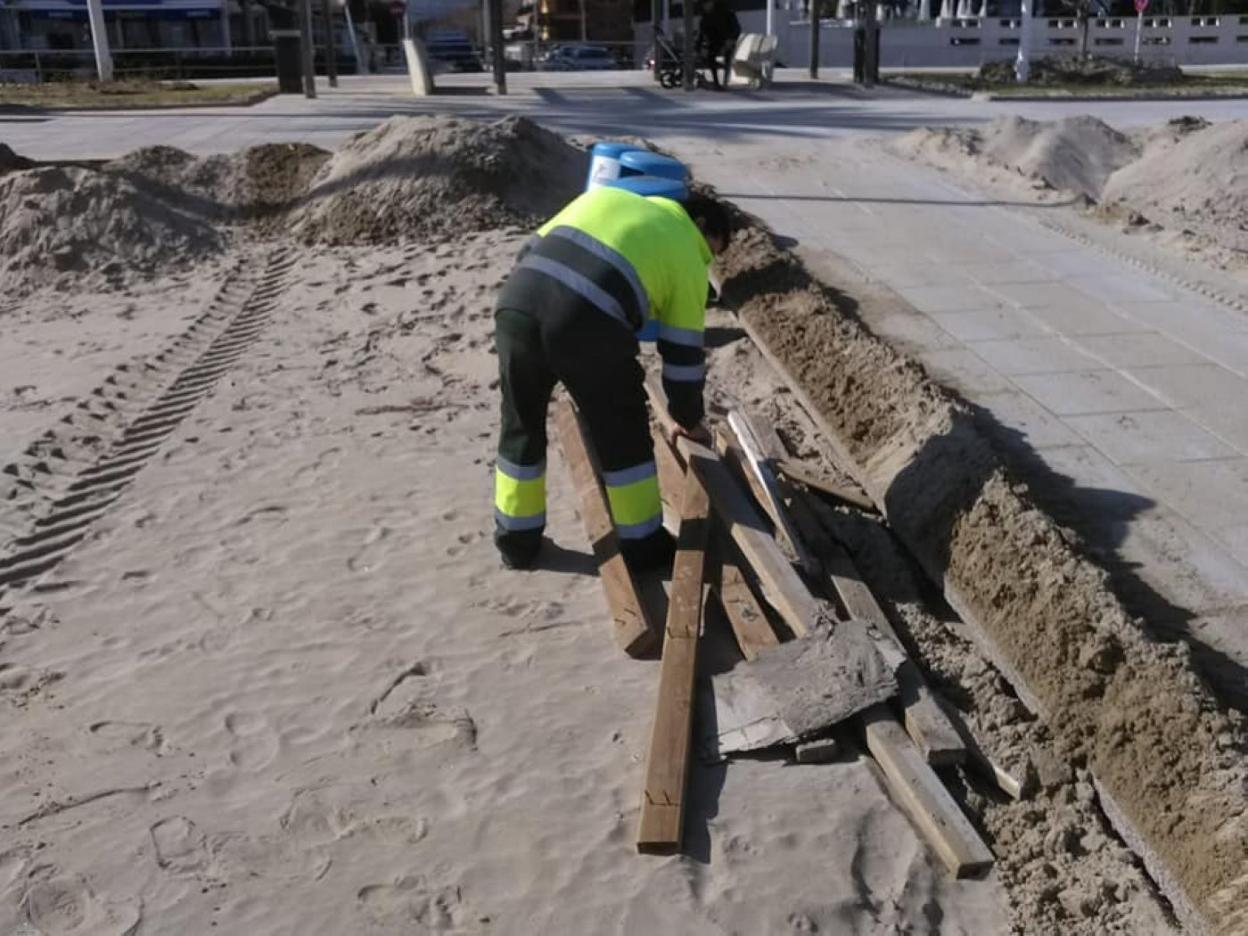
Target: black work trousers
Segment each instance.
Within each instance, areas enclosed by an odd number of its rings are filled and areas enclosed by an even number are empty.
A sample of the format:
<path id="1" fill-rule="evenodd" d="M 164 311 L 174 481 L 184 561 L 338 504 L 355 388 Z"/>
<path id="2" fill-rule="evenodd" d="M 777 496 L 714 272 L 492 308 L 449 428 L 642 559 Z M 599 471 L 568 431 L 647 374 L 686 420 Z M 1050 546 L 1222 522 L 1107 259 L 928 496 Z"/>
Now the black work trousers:
<path id="1" fill-rule="evenodd" d="M 599 462 L 623 556 L 633 565 L 650 565 L 670 554 L 670 537 L 662 528 L 653 450 L 637 340 L 625 327 L 589 305 L 575 314 L 543 316 L 501 307 L 495 314 L 502 408 L 496 477 L 496 543 L 505 556 L 524 562 L 538 551 L 545 522 L 546 411 L 556 382 L 564 384 L 586 422 Z"/>

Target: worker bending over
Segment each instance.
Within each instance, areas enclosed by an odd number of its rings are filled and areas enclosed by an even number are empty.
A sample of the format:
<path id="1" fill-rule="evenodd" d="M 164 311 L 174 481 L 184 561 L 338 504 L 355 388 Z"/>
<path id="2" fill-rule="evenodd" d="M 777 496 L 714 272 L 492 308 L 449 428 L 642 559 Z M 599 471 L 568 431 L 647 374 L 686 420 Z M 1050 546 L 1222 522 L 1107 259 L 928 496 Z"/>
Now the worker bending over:
<path id="1" fill-rule="evenodd" d="M 712 199 L 694 195 L 684 203 L 604 186 L 578 197 L 537 232 L 501 289 L 495 313 L 502 407 L 495 490 L 496 545 L 509 568 L 530 568 L 537 559 L 545 524 L 546 412 L 555 383 L 562 381 L 585 419 L 600 462 L 611 514 L 625 560 L 636 570 L 663 564 L 673 556 L 672 538 L 664 531 L 637 335 L 648 321 L 657 319 L 663 383 L 679 434 L 703 439 L 704 333 L 708 265 L 727 245 L 731 229 L 726 211 Z"/>

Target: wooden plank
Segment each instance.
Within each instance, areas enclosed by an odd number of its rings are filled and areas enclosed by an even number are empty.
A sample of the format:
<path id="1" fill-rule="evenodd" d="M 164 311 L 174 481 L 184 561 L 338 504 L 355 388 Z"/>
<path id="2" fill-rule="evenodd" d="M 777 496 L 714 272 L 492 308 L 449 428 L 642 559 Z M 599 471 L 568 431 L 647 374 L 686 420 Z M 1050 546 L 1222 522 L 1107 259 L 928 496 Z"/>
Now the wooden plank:
<path id="1" fill-rule="evenodd" d="M 764 650 L 779 645 L 779 640 L 753 593 L 734 554 L 720 558 L 712 583 L 712 587 L 729 621 L 742 653 L 746 660 L 753 660 Z M 719 554 L 735 552 L 729 543 L 716 544 Z"/>
<path id="2" fill-rule="evenodd" d="M 773 606 L 796 636 L 804 635 L 818 615 L 819 605 L 783 554 L 758 513 L 715 452 L 687 438 L 680 438 L 677 450 L 701 478 L 717 515 L 746 562 L 758 580 L 765 599 Z M 662 392 L 653 379 L 647 379 L 646 386 L 654 412 L 661 425 L 672 424 Z"/>
<path id="3" fill-rule="evenodd" d="M 684 466 L 657 426 L 652 426 L 652 433 L 661 499 L 665 509 L 665 525 L 668 525 L 668 517 L 675 517 L 677 523 L 669 528 L 674 531 L 677 527 L 685 478 Z"/>
<path id="4" fill-rule="evenodd" d="M 874 503 L 865 495 L 836 484 L 812 469 L 797 462 L 787 459 L 776 461 L 776 470 L 791 480 L 805 485 L 809 488 L 855 508 L 870 512 L 877 512 Z"/>
<path id="5" fill-rule="evenodd" d="M 692 736 L 692 717 L 698 636 L 702 613 L 703 582 L 710 513 L 708 496 L 698 477 L 691 473 L 686 478 L 677 551 L 673 571 L 668 615 L 660 671 L 658 700 L 651 736 L 636 847 L 643 853 L 670 854 L 680 851 L 683 834 L 684 805 Z"/>
<path id="6" fill-rule="evenodd" d="M 887 616 L 862 578 L 849 554 L 819 523 L 824 511 L 834 519 L 835 513 L 809 494 L 797 496 L 795 505 L 807 508 L 793 511 L 803 531 L 821 559 L 828 582 L 850 617 L 868 622 L 889 639 L 904 656 L 905 649 Z M 905 728 L 930 765 L 940 766 L 966 762 L 969 754 L 964 737 L 927 685 L 916 663 L 907 656 L 896 671 Z"/>
<path id="7" fill-rule="evenodd" d="M 753 426 L 743 412 L 735 410 L 728 414 L 728 423 L 734 434 L 746 460 L 746 467 L 758 481 L 763 498 L 776 522 L 778 531 L 789 541 L 801 567 L 810 575 L 819 575 L 818 564 L 792 526 L 776 481 Z"/>
<path id="8" fill-rule="evenodd" d="M 582 517 L 599 570 L 612 620 L 614 639 L 618 646 L 631 656 L 643 655 L 652 651 L 657 643 L 657 633 L 648 623 L 635 581 L 621 553 L 618 538 L 611 520 L 606 495 L 598 478 L 578 414 L 570 401 L 565 399 L 556 406 L 556 429 L 581 505 Z"/>
<path id="9" fill-rule="evenodd" d="M 876 705 L 862 715 L 868 749 L 881 768 L 893 798 L 907 814 L 928 843 L 956 878 L 983 872 L 993 864 L 993 855 L 942 783 L 925 761 L 885 705 Z"/>
<path id="10" fill-rule="evenodd" d="M 714 561 L 708 576 L 708 582 L 732 628 L 744 657 L 749 660 L 768 647 L 778 645 L 779 641 L 766 615 L 754 595 L 741 567 L 737 550 L 719 524 L 714 524 L 712 529 Z M 653 432 L 661 491 L 679 492 L 686 476 L 680 457 L 671 447 L 659 429 L 655 428 Z M 679 497 L 679 493 L 665 496 L 665 503 L 672 508 L 671 501 Z M 673 508 L 678 512 L 680 508 L 677 503 Z"/>

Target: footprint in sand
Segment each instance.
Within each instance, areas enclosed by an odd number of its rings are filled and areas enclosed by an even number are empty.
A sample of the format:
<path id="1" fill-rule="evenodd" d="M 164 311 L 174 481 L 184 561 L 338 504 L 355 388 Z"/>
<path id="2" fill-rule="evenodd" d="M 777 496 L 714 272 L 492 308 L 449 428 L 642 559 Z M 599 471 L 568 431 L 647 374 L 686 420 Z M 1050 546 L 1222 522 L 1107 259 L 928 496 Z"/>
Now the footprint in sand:
<path id="1" fill-rule="evenodd" d="M 357 903 L 364 914 L 374 922 L 382 924 L 417 924 L 426 931 L 447 931 L 459 928 L 477 919 L 465 903 L 459 886 L 430 884 L 423 876 L 408 874 L 390 883 L 371 884 L 360 888 L 357 894 Z"/>
<path id="2" fill-rule="evenodd" d="M 115 721 L 102 721 L 91 724 L 88 728 L 89 732 L 111 748 L 122 745 L 141 748 L 159 754 L 167 750 L 162 728 L 158 725 L 141 722 Z"/>
<path id="3" fill-rule="evenodd" d="M 92 936 L 128 936 L 138 931 L 143 920 L 141 902 L 135 901 L 112 902 L 99 900 L 92 892 L 85 879 L 77 876 L 57 876 L 53 870 L 52 876 L 31 882 L 22 899 L 22 907 L 26 920 L 34 929 L 32 936 L 62 936 L 66 934 L 82 934 Z"/>
<path id="4" fill-rule="evenodd" d="M 274 758 L 278 751 L 277 740 L 270 729 L 267 719 L 262 716 L 250 713 L 229 713 L 224 720 L 224 727 L 231 740 L 229 760 L 236 767 L 252 770 L 258 770 L 268 765 Z"/>
<path id="5" fill-rule="evenodd" d="M 155 850 L 158 867 L 178 875 L 188 875 L 202 873 L 211 866 L 211 857 L 207 848 L 205 836 L 191 820 L 181 816 L 175 816 L 160 821 L 150 827 L 149 831 Z"/>
<path id="6" fill-rule="evenodd" d="M 385 542 L 392 534 L 391 530 L 382 524 L 371 529 L 364 540 L 363 546 L 353 555 L 347 559 L 347 568 L 353 572 L 370 572 L 380 567 L 386 555 L 389 550 Z"/>

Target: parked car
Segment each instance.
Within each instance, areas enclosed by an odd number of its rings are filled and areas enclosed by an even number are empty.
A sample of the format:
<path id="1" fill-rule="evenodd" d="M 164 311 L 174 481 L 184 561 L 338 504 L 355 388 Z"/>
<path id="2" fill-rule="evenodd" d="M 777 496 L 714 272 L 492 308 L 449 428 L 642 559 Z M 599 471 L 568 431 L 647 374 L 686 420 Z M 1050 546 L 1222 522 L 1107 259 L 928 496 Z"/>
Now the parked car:
<path id="1" fill-rule="evenodd" d="M 553 47 L 543 58 L 541 64 L 543 70 L 567 71 L 580 70 L 611 70 L 618 69 L 620 65 L 610 51 L 602 47 L 583 44 L 572 44 Z"/>
<path id="2" fill-rule="evenodd" d="M 426 35 L 425 44 L 430 58 L 436 71 L 465 72 L 481 72 L 483 68 L 481 57 L 471 43 L 465 33 L 449 30 L 439 30 Z"/>

